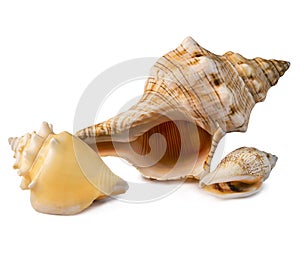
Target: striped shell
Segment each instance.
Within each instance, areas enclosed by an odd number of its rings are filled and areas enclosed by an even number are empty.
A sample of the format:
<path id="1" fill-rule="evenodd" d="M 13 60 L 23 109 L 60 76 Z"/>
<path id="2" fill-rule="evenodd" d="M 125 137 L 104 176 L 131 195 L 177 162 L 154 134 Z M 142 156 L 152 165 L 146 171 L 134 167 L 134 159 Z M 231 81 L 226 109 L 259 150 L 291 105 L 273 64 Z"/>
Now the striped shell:
<path id="1" fill-rule="evenodd" d="M 82 141 L 67 132 L 62 132 L 58 134 L 54 134 L 52 130 L 52 126 L 44 121 L 38 133 L 34 132 L 18 138 L 10 138 L 9 142 L 15 154 L 16 162 L 13 167 L 18 170 L 18 174 L 22 176 L 21 189 L 30 189 L 31 193 L 31 203 L 34 209 L 40 212 L 52 214 L 76 214 L 91 205 L 94 200 L 101 199 L 111 195 L 123 193 L 127 190 L 127 183 L 111 172 L 94 151 Z"/>
<path id="2" fill-rule="evenodd" d="M 238 149 L 237 149 L 227 155 L 220 163 L 214 171 L 204 177 L 200 182 L 200 187 L 212 194 L 218 197 L 225 198 L 232 198 L 245 197 L 254 194 L 260 190 L 263 182 L 268 178 L 271 171 L 274 167 L 277 160 L 276 156 L 259 150 L 255 148 L 243 147 Z"/>
<path id="3" fill-rule="evenodd" d="M 190 177 L 200 179 L 209 172 L 211 159 L 220 140 L 226 133 L 236 131 L 245 132 L 247 128 L 251 111 L 255 104 L 264 100 L 269 89 L 273 86 L 289 67 L 289 62 L 259 58 L 247 59 L 236 53 L 228 52 L 223 55 L 216 55 L 198 45 L 192 38 L 188 36 L 179 47 L 160 58 L 154 65 L 146 82 L 144 93 L 140 101 L 128 110 L 108 120 L 81 130 L 76 135 L 90 145 L 96 144 L 99 152 L 102 156 L 111 155 L 123 157 L 135 166 L 145 177 L 163 180 Z"/>

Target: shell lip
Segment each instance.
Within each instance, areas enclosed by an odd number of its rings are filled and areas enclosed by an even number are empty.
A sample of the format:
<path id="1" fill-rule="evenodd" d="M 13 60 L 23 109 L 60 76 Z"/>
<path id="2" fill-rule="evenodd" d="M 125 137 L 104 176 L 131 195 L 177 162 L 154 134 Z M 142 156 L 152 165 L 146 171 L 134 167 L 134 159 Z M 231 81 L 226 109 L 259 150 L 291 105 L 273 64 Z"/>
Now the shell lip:
<path id="1" fill-rule="evenodd" d="M 250 190 L 242 192 L 228 193 L 223 193 L 219 192 L 219 193 L 208 191 L 206 191 L 208 194 L 216 197 L 220 199 L 228 200 L 229 199 L 236 199 L 243 198 L 254 195 L 261 191 L 261 190 L 263 186 L 262 184 L 260 187 L 252 187 Z"/>
<path id="2" fill-rule="evenodd" d="M 260 176 L 256 176 L 244 175 L 237 176 L 225 178 L 224 177 L 216 178 L 215 178 L 216 176 L 217 175 L 212 172 L 203 178 L 200 182 L 200 185 L 203 189 L 203 187 L 212 185 L 218 183 L 222 183 L 233 182 L 237 181 L 250 182 L 262 179 Z"/>
<path id="3" fill-rule="evenodd" d="M 207 192 L 211 195 L 218 197 L 218 198 L 227 199 L 242 198 L 250 196 L 260 191 L 262 187 L 262 178 L 258 176 L 253 176 L 246 175 L 242 176 L 237 176 L 225 179 L 219 178 L 221 179 L 215 179 L 212 183 L 211 179 L 210 181 L 206 181 L 204 180 L 209 180 L 211 178 L 205 179 L 203 179 L 199 184 L 201 188 L 206 189 Z M 221 184 L 222 183 L 228 183 L 228 185 L 231 191 L 223 192 L 225 191 L 214 188 L 214 190 L 213 185 Z M 232 189 L 231 187 L 235 187 L 235 186 L 231 184 L 233 182 L 240 182 L 244 184 L 248 184 L 247 187 L 241 188 Z M 235 190 L 238 189 L 240 190 Z"/>

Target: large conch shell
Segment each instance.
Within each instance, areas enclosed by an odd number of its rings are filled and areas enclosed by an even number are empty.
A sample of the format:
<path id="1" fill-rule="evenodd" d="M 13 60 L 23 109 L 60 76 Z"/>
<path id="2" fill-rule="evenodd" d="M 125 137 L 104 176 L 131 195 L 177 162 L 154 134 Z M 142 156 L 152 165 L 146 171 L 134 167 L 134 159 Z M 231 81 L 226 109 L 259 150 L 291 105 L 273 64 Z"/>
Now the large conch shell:
<path id="1" fill-rule="evenodd" d="M 198 45 L 192 38 L 188 36 L 179 47 L 160 58 L 151 69 L 149 78 L 147 79 L 143 95 L 139 102 L 126 111 L 104 122 L 78 131 L 76 135 L 90 145 L 95 146 L 102 156 L 112 155 L 123 157 L 131 163 L 146 177 L 161 180 L 176 179 L 186 177 L 201 179 L 210 172 L 210 163 L 220 139 L 228 132 L 238 131 L 243 132 L 247 130 L 250 113 L 255 104 L 264 100 L 270 87 L 276 84 L 278 80 L 289 67 L 289 62 L 259 58 L 247 59 L 236 53 L 228 52 L 223 55 L 216 55 Z"/>
<path id="2" fill-rule="evenodd" d="M 263 182 L 268 178 L 271 171 L 275 165 L 277 160 L 276 156 L 254 148 L 246 147 L 237 149 L 227 155 L 219 164 L 215 170 L 204 177 L 200 182 L 200 187 L 214 195 L 223 198 L 232 198 L 245 197 L 254 194 L 260 190 Z"/>
<path id="3" fill-rule="evenodd" d="M 40 212 L 52 214 L 76 214 L 91 205 L 94 200 L 104 198 L 108 196 L 124 193 L 127 189 L 127 183 L 111 172 L 98 155 L 86 144 L 76 137 L 66 132 L 62 132 L 59 134 L 54 134 L 52 130 L 52 126 L 44 121 L 38 133 L 27 134 L 19 138 L 10 138 L 9 142 L 15 154 L 16 161 L 14 168 L 19 169 L 18 174 L 22 176 L 21 189 L 30 189 L 31 193 L 31 203 L 34 209 Z"/>

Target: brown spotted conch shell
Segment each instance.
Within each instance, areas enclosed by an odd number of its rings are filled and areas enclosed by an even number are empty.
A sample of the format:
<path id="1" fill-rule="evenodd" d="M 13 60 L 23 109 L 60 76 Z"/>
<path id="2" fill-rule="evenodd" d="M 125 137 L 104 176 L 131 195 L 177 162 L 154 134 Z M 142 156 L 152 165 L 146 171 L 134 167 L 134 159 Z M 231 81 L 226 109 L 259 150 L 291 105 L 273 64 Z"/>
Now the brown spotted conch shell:
<path id="1" fill-rule="evenodd" d="M 126 111 L 106 121 L 78 131 L 76 135 L 92 147 L 96 146 L 99 153 L 103 156 L 111 155 L 123 157 L 131 163 L 146 177 L 161 180 L 177 179 L 187 177 L 201 179 L 210 172 L 210 163 L 220 139 L 228 132 L 245 132 L 247 128 L 251 111 L 255 104 L 264 100 L 269 89 L 276 84 L 279 79 L 289 67 L 289 62 L 259 58 L 248 59 L 236 53 L 228 52 L 223 55 L 216 55 L 201 47 L 189 36 L 182 43 L 179 47 L 160 58 L 154 65 L 146 82 L 143 95 L 139 102 Z"/>
<path id="2" fill-rule="evenodd" d="M 34 132 L 18 138 L 10 138 L 9 142 L 15 154 L 16 161 L 14 168 L 19 169 L 18 174 L 22 176 L 21 189 L 30 189 L 31 193 L 31 203 L 34 209 L 40 212 L 51 214 L 76 214 L 91 205 L 94 200 L 101 199 L 113 195 L 124 193 L 127 189 L 127 183 L 111 172 L 98 155 L 87 145 L 78 138 L 66 132 L 62 132 L 58 134 L 54 134 L 52 130 L 52 126 L 44 121 L 38 133 Z"/>
<path id="3" fill-rule="evenodd" d="M 243 147 L 238 149 L 237 149 L 227 155 L 219 164 L 215 170 L 204 177 L 200 182 L 200 187 L 214 195 L 223 198 L 232 198 L 245 197 L 254 194 L 260 190 L 263 182 L 268 178 L 271 171 L 275 165 L 277 160 L 276 156 L 259 150 L 255 148 L 247 147 Z"/>

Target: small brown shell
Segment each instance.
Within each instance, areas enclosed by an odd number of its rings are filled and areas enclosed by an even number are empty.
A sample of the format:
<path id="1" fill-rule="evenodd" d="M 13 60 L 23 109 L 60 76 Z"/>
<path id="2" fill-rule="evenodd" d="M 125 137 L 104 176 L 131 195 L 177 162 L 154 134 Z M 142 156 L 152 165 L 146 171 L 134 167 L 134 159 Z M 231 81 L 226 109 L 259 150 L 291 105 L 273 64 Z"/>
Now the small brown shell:
<path id="1" fill-rule="evenodd" d="M 237 149 L 227 155 L 220 163 L 214 171 L 204 177 L 200 182 L 200 187 L 201 187 L 213 195 L 223 198 L 230 198 L 245 197 L 253 194 L 260 190 L 263 182 L 268 178 L 271 171 L 274 167 L 277 160 L 276 156 L 259 150 L 255 148 L 243 147 L 238 149 Z"/>

